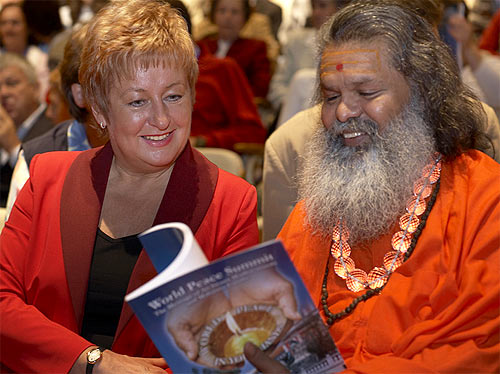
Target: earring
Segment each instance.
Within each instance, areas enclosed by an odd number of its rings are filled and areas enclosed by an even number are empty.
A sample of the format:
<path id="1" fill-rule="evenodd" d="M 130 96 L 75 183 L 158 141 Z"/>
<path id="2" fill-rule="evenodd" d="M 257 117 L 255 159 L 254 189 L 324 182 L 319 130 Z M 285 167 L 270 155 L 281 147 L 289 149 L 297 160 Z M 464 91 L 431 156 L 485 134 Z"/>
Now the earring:
<path id="1" fill-rule="evenodd" d="M 103 131 L 106 127 L 106 125 L 102 122 L 100 122 L 100 126 L 102 130 L 103 128 Z"/>

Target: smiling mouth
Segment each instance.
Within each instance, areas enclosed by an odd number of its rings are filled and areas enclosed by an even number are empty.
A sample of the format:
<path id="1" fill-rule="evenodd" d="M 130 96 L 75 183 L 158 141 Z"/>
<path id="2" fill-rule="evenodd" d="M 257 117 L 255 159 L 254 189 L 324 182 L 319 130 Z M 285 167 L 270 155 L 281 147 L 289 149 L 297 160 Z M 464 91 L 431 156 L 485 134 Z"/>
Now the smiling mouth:
<path id="1" fill-rule="evenodd" d="M 161 141 L 166 139 L 173 133 L 171 132 L 168 133 L 160 135 L 150 136 L 142 136 L 144 139 L 152 141 Z"/>
<path id="2" fill-rule="evenodd" d="M 366 133 L 362 132 L 353 132 L 351 133 L 345 133 L 341 135 L 345 138 L 343 139 L 349 139 L 361 136 L 362 135 Z"/>

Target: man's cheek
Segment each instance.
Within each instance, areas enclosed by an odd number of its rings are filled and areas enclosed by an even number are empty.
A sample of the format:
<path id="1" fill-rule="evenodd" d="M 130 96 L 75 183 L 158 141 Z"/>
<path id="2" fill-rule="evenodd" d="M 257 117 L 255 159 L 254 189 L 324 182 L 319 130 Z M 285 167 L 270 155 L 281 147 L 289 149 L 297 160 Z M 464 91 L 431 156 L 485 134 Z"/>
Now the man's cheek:
<path id="1" fill-rule="evenodd" d="M 334 114 L 335 112 L 333 108 L 329 108 L 324 105 L 322 109 L 321 115 L 321 119 L 324 126 L 328 129 L 332 127 L 335 122 L 335 118 Z"/>

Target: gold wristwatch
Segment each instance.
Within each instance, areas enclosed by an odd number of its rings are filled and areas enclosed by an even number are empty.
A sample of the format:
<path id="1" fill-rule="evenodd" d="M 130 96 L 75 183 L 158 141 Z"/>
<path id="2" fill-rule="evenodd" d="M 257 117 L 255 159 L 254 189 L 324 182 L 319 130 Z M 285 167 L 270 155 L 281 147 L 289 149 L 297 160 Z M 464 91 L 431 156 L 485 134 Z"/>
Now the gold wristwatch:
<path id="1" fill-rule="evenodd" d="M 87 359 L 86 374 L 92 374 L 94 366 L 102 357 L 103 351 L 107 348 L 100 347 L 96 347 L 87 352 Z"/>

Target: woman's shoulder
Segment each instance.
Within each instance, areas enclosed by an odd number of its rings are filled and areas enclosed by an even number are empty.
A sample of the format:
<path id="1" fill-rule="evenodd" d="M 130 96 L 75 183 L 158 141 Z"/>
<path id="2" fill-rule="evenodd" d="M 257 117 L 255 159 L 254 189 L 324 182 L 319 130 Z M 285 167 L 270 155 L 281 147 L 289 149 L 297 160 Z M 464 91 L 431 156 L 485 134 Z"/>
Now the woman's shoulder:
<path id="1" fill-rule="evenodd" d="M 34 156 L 30 164 L 30 176 L 35 177 L 49 179 L 63 177 L 66 173 L 77 157 L 83 154 L 91 152 L 92 150 L 86 151 L 54 151 L 38 154 Z"/>
<path id="2" fill-rule="evenodd" d="M 241 194 L 241 193 L 245 194 L 249 191 L 256 191 L 254 186 L 248 182 L 244 179 L 236 175 L 219 168 L 219 174 L 217 184 L 217 189 L 221 189 L 224 190 L 224 193 L 237 194 Z"/>

